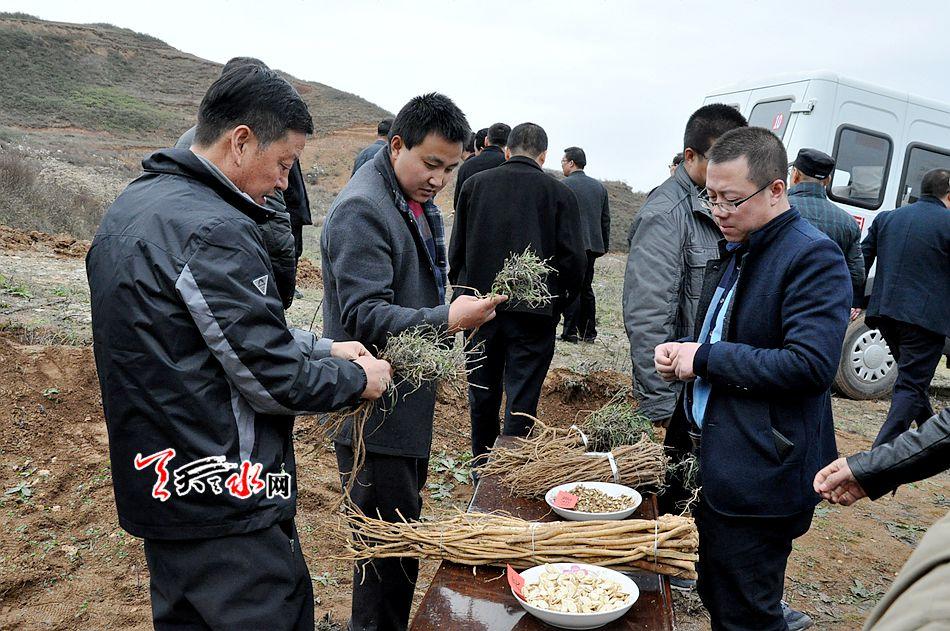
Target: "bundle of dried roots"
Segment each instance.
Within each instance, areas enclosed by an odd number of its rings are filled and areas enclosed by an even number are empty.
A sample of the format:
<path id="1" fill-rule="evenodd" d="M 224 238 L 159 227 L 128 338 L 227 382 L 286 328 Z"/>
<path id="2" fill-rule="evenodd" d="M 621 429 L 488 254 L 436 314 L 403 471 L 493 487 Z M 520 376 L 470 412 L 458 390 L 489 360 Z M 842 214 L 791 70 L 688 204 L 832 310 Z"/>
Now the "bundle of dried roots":
<path id="1" fill-rule="evenodd" d="M 389 362 L 393 368 L 393 379 L 386 393 L 377 401 L 364 401 L 356 407 L 329 414 L 321 425 L 322 433 L 331 438 L 338 434 L 346 422 L 352 419 L 352 449 L 354 453 L 354 466 L 348 477 L 346 492 L 351 490 L 365 460 L 365 427 L 369 419 L 378 409 L 385 413 L 398 404 L 399 399 L 415 392 L 426 384 L 435 382 L 445 387 L 460 389 L 464 386 L 470 367 L 466 367 L 467 351 L 451 337 L 428 325 L 421 325 L 391 336 L 382 350 L 378 353 L 378 357 Z"/>
<path id="2" fill-rule="evenodd" d="M 537 523 L 499 514 L 462 513 L 437 521 L 394 523 L 368 517 L 351 510 L 344 515 L 347 528 L 345 560 L 359 562 L 377 558 L 410 557 L 443 560 L 471 566 L 509 564 L 519 569 L 547 563 L 573 562 L 605 566 L 620 570 L 642 570 L 686 578 L 695 578 L 698 538 L 693 520 L 688 517 L 665 515 L 656 520 L 635 520 Z"/>

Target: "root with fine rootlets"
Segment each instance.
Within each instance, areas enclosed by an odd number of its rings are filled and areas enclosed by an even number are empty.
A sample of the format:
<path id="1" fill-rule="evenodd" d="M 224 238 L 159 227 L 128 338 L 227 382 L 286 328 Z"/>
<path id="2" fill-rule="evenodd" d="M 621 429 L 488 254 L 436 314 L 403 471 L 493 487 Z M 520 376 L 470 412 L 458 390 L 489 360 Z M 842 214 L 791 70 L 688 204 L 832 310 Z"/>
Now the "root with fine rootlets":
<path id="1" fill-rule="evenodd" d="M 564 483 L 592 481 L 614 482 L 636 487 L 648 486 L 658 489 L 663 488 L 668 460 L 663 447 L 644 435 L 633 445 L 619 445 L 609 452 L 588 452 L 585 447 L 586 436 L 575 427 L 566 430 L 550 427 L 535 419 L 535 425 L 528 437 L 517 440 L 516 445 L 510 448 L 493 448 L 488 455 L 488 461 L 478 469 L 481 476 L 498 475 L 501 481 L 513 494 L 529 497 L 542 497 L 550 488 Z"/>
<path id="2" fill-rule="evenodd" d="M 626 571 L 645 571 L 685 578 L 696 578 L 695 565 L 698 558 L 698 537 L 693 520 L 685 516 L 664 515 L 654 520 L 584 521 L 531 522 L 503 514 L 460 513 L 438 521 L 390 522 L 369 517 L 349 508 L 343 514 L 347 550 L 342 559 L 358 563 L 381 558 L 408 557 L 442 560 L 472 566 L 509 564 L 518 569 L 549 563 L 586 563 Z"/>
<path id="3" fill-rule="evenodd" d="M 365 462 L 366 453 L 365 438 L 366 424 L 378 409 L 384 414 L 399 403 L 400 396 L 405 397 L 415 392 L 427 383 L 438 382 L 441 387 L 461 388 L 471 368 L 465 364 L 470 353 L 443 332 L 429 325 L 421 325 L 391 336 L 378 356 L 391 364 L 393 368 L 393 379 L 386 393 L 377 401 L 363 401 L 353 408 L 328 414 L 319 427 L 320 433 L 331 439 L 338 435 L 348 421 L 352 421 L 352 450 L 355 458 L 351 472 L 343 472 L 347 479 L 344 489 L 344 496 L 349 495 Z M 404 385 L 409 387 L 402 392 L 397 389 Z"/>

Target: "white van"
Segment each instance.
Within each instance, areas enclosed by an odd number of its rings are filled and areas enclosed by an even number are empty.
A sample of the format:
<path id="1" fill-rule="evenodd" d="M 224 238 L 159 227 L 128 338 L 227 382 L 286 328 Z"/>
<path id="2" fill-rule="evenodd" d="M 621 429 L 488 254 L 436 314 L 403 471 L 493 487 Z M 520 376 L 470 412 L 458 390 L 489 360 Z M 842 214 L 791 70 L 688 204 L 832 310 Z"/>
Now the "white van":
<path id="1" fill-rule="evenodd" d="M 877 213 L 918 200 L 922 176 L 934 167 L 950 168 L 950 105 L 821 71 L 778 76 L 766 80 L 742 83 L 717 90 L 705 97 L 704 104 L 721 103 L 732 105 L 745 115 L 751 125 L 768 128 L 782 138 L 791 161 L 801 148 L 816 148 L 835 157 L 836 168 L 827 192 L 830 199 L 853 216 L 865 235 Z M 896 378 L 896 364 L 879 332 L 868 328 L 861 317 L 849 326 L 835 386 L 843 394 L 852 398 L 864 399 L 884 396 L 890 391 Z M 870 294 L 874 272 L 871 268 L 865 293 Z M 950 363 L 950 343 L 945 348 Z"/>

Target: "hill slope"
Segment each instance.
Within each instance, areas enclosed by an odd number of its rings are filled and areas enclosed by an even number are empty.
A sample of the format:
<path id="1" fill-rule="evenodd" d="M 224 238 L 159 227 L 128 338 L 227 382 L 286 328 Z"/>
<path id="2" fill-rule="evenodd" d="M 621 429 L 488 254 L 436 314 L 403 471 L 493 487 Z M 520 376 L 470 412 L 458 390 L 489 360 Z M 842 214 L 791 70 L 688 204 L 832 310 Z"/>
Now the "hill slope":
<path id="1" fill-rule="evenodd" d="M 44 21 L 20 14 L 0 14 L 0 82 L 4 87 L 0 95 L 0 125 L 31 128 L 73 128 L 110 132 L 118 135 L 143 134 L 168 139 L 175 137 L 194 122 L 198 105 L 208 86 L 220 74 L 220 65 L 177 50 L 153 37 L 109 25 L 82 25 Z M 309 105 L 318 134 L 374 122 L 389 113 L 364 99 L 319 83 L 303 81 L 285 74 Z"/>

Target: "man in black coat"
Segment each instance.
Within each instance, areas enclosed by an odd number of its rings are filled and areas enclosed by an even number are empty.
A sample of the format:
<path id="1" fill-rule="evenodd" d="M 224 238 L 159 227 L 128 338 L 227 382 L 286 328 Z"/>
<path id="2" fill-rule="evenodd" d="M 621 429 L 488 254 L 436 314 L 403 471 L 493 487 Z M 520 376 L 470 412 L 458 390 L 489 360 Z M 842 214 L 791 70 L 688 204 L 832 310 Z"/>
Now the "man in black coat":
<path id="1" fill-rule="evenodd" d="M 712 629 L 747 629 L 785 631 L 788 627 L 781 600 L 786 566 L 793 540 L 808 531 L 818 498 L 811 485 L 816 472 L 837 456 L 829 390 L 837 369 L 851 302 L 851 285 L 845 261 L 838 247 L 790 206 L 786 194 L 787 155 L 781 141 L 768 130 L 750 126 L 725 133 L 710 150 L 705 193 L 699 200 L 711 210 L 724 236 L 719 259 L 710 261 L 699 301 L 694 342 L 668 342 L 655 347 L 655 365 L 662 378 L 687 382 L 667 432 L 667 443 L 674 447 L 686 435 L 699 459 L 699 500 L 693 512 L 699 533 L 698 593 L 711 615 Z"/>
<path id="2" fill-rule="evenodd" d="M 579 338 L 586 342 L 593 342 L 596 338 L 596 300 L 592 286 L 596 259 L 606 253 L 609 247 L 610 215 L 607 190 L 601 182 L 586 175 L 584 169 L 587 165 L 585 152 L 580 147 L 568 147 L 561 160 L 561 169 L 565 177 L 564 183 L 576 196 L 579 208 L 586 251 L 587 263 L 583 285 L 579 296 L 565 308 L 562 339 L 569 342 L 577 342 Z"/>
<path id="3" fill-rule="evenodd" d="M 942 353 L 945 337 L 950 336 L 950 207 L 950 169 L 934 169 L 924 175 L 921 185 L 921 197 L 917 202 L 879 215 L 871 225 L 862 246 L 866 269 L 870 269 L 876 258 L 878 264 L 866 317 L 867 324 L 880 330 L 898 364 L 898 375 L 888 416 L 875 441 L 875 446 L 888 442 L 909 428 L 912 422 L 922 423 L 934 415 L 928 396 L 929 386 Z"/>
<path id="4" fill-rule="evenodd" d="M 496 167 L 505 162 L 505 149 L 511 128 L 504 123 L 496 123 L 489 127 L 484 140 L 484 148 L 470 159 L 462 163 L 457 172 L 457 176 L 454 197 L 454 208 L 458 208 L 460 192 L 466 180 L 477 173 Z"/>
<path id="5" fill-rule="evenodd" d="M 507 394 L 504 434 L 525 436 L 531 425 L 528 419 L 513 412 L 535 415 L 542 385 L 554 353 L 555 330 L 562 304 L 571 300 L 578 292 L 582 283 L 586 260 L 577 200 L 568 187 L 542 171 L 547 148 L 547 135 L 541 127 L 532 123 L 522 123 L 511 131 L 506 152 L 508 159 L 502 166 L 472 176 L 462 188 L 456 213 L 449 253 L 449 279 L 452 284 L 467 286 L 483 294 L 489 292 L 495 278 L 509 255 L 522 253 L 529 247 L 556 270 L 548 278 L 549 289 L 557 298 L 554 303 L 536 307 L 512 301 L 499 307 L 497 318 L 481 327 L 472 341 L 472 347 L 480 347 L 485 354 L 474 359 L 470 377 L 469 400 L 471 411 L 473 456 L 481 456 L 492 446 L 499 433 L 499 412 L 503 391 Z"/>

